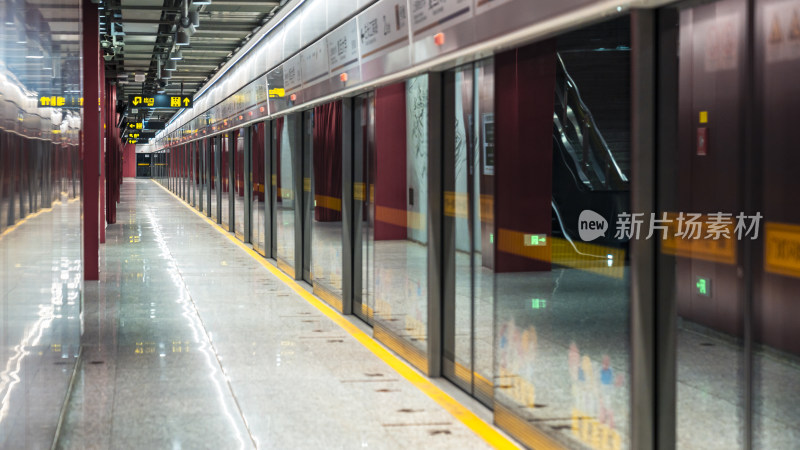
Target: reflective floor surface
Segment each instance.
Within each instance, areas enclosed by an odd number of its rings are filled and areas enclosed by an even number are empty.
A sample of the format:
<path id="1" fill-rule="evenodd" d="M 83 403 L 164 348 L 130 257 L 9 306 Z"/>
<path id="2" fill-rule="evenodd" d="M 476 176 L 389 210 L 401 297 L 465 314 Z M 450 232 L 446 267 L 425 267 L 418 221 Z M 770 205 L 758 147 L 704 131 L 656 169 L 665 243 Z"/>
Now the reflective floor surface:
<path id="1" fill-rule="evenodd" d="M 482 448 L 487 446 L 479 437 L 265 269 L 260 264 L 151 180 L 124 180 L 117 225 L 109 226 L 101 258 L 101 283 L 86 285 L 84 352 L 58 448 L 364 448 Z"/>
<path id="2" fill-rule="evenodd" d="M 80 295 L 81 273 L 80 204 L 79 199 L 68 200 L 64 197 L 51 208 L 44 209 L 5 231 L 0 238 L 0 449 L 50 448 L 55 435 L 59 417 L 78 355 L 80 342 Z"/>

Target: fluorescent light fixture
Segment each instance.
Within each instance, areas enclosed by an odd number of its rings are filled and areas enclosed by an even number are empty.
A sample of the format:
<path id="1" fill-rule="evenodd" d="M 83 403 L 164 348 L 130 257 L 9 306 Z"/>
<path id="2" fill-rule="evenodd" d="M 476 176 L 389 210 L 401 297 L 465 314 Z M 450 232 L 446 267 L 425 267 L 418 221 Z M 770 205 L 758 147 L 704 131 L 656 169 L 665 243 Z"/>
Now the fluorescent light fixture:
<path id="1" fill-rule="evenodd" d="M 164 68 L 166 71 L 173 71 L 177 70 L 177 61 L 171 59 L 166 62 L 166 64 Z"/>
<path id="2" fill-rule="evenodd" d="M 209 5 L 213 2 L 210 0 L 197 0 L 192 2 L 192 5 L 199 6 L 205 5 Z"/>
<path id="3" fill-rule="evenodd" d="M 172 78 L 172 71 L 168 70 L 165 70 L 162 74 L 161 78 L 164 80 L 168 80 Z"/>
<path id="4" fill-rule="evenodd" d="M 169 59 L 172 60 L 177 61 L 182 59 L 182 54 L 180 50 L 175 50 L 171 52 L 170 51 Z"/>

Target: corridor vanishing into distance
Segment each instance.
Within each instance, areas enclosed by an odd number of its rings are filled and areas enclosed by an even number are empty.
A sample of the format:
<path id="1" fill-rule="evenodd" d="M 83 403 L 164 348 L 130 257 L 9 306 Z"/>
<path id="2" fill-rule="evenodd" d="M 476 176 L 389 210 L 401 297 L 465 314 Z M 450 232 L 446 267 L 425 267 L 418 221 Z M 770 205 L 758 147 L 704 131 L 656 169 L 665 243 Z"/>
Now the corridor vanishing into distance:
<path id="1" fill-rule="evenodd" d="M 152 180 L 130 179 L 123 184 L 117 224 L 108 227 L 106 244 L 101 251 L 101 282 L 85 284 L 83 353 L 58 444 L 59 448 L 431 448 L 483 448 L 489 445 L 458 419 L 299 294 L 256 259 Z M 485 419 L 491 415 L 472 400 L 440 384 Z M 431 388 L 443 396 L 439 386 Z"/>

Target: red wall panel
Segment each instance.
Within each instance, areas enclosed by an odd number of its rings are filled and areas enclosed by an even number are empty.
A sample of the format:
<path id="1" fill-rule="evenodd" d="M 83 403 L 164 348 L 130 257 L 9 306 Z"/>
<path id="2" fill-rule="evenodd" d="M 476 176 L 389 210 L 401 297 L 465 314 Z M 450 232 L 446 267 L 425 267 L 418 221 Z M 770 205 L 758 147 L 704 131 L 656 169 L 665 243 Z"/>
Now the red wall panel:
<path id="1" fill-rule="evenodd" d="M 496 169 L 495 222 L 498 232 L 498 245 L 495 272 L 550 271 L 549 247 L 536 247 L 536 255 L 528 255 L 523 243 L 523 234 L 551 234 L 552 162 L 553 151 L 552 145 L 554 98 L 556 67 L 556 45 L 553 39 L 498 54 L 495 58 L 495 118 Z"/>
<path id="2" fill-rule="evenodd" d="M 376 216 L 374 232 L 374 240 L 402 240 L 407 238 L 407 227 L 399 225 L 406 223 L 407 193 L 406 170 L 407 164 L 405 83 L 402 82 L 377 89 L 375 95 L 375 178 L 374 183 Z"/>

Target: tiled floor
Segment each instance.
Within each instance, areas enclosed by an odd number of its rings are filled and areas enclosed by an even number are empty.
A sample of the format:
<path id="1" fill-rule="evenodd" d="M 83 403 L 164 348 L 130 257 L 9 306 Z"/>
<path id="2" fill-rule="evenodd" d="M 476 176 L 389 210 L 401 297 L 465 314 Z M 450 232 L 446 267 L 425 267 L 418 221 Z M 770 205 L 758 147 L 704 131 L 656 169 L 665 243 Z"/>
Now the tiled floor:
<path id="1" fill-rule="evenodd" d="M 487 443 L 317 310 L 247 254 L 150 180 L 125 180 L 118 215 L 119 224 L 109 227 L 101 263 L 101 283 L 86 289 L 84 355 L 58 447 L 65 448 L 246 448 L 255 446 L 273 448 L 484 448 Z"/>

